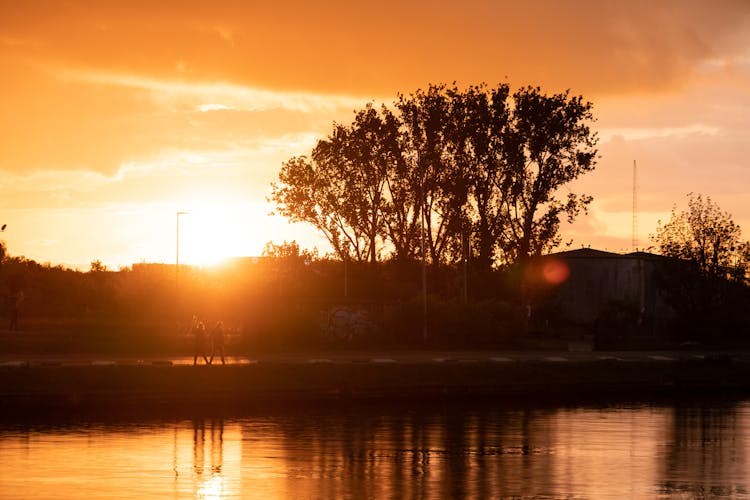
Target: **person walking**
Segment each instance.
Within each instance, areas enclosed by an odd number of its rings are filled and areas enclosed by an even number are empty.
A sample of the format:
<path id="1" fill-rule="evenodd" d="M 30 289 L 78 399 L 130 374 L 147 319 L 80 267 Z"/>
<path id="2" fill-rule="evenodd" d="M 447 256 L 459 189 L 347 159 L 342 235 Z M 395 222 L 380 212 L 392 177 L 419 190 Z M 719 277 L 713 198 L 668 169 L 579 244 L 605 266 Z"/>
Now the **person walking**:
<path id="1" fill-rule="evenodd" d="M 202 356 L 206 364 L 210 364 L 207 354 L 206 337 L 206 331 L 204 323 L 198 320 L 194 324 L 193 328 L 194 342 L 194 359 L 193 364 L 197 366 L 198 357 Z"/>
<path id="2" fill-rule="evenodd" d="M 10 297 L 10 322 L 8 330 L 12 331 L 14 330 L 18 331 L 18 319 L 21 302 L 23 301 L 24 297 L 22 290 L 16 290 Z"/>
<path id="3" fill-rule="evenodd" d="M 209 364 L 212 364 L 215 356 L 217 352 L 220 352 L 222 365 L 226 364 L 225 363 L 225 347 L 223 325 L 222 321 L 218 321 L 213 329 L 211 333 L 212 351 Z"/>

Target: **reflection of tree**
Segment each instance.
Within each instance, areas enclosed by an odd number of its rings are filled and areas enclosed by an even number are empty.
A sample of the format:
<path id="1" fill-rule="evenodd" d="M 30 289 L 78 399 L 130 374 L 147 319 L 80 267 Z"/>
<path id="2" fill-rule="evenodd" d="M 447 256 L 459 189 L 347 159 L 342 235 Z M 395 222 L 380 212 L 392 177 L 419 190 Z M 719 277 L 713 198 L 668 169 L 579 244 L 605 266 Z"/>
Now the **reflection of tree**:
<path id="1" fill-rule="evenodd" d="M 658 485 L 660 493 L 668 495 L 687 495 L 691 497 L 727 497 L 746 494 L 747 490 L 745 463 L 745 436 L 737 420 L 737 407 L 733 405 L 713 408 L 679 406 L 675 408 L 671 427 L 666 436 L 666 451 Z"/>
<path id="2" fill-rule="evenodd" d="M 262 468 L 269 454 L 278 458 L 285 470 L 275 470 L 275 474 L 284 478 L 283 496 L 319 498 L 478 498 L 532 494 L 542 495 L 556 490 L 550 475 L 555 457 L 550 448 L 552 428 L 549 424 L 550 415 L 534 411 L 483 410 L 469 413 L 464 405 L 431 407 L 407 411 L 378 408 L 337 412 L 320 411 L 297 418 L 276 419 L 280 442 L 263 451 L 262 446 L 269 446 L 255 426 L 245 426 L 243 440 L 257 445 L 243 447 L 243 467 Z M 243 491 L 253 485 L 242 485 Z"/>
<path id="3" fill-rule="evenodd" d="M 26 475 L 22 484 L 7 471 L 21 471 L 18 460 L 34 469 L 31 477 L 38 478 L 37 465 L 52 471 L 47 478 L 56 496 L 81 496 L 80 481 L 53 482 L 55 471 L 69 478 L 91 473 L 92 491 L 122 491 L 122 496 L 141 497 L 168 491 L 170 445 L 174 475 L 172 498 L 512 498 L 627 498 L 666 497 L 705 498 L 746 496 L 748 406 L 678 407 L 510 409 L 447 401 L 434 404 L 416 403 L 408 406 L 336 405 L 320 409 L 306 407 L 224 424 L 223 420 L 199 419 L 179 424 L 108 424 L 89 427 L 28 424 L 0 425 L 0 457 L 5 460 L 4 495 L 15 498 L 31 483 Z"/>

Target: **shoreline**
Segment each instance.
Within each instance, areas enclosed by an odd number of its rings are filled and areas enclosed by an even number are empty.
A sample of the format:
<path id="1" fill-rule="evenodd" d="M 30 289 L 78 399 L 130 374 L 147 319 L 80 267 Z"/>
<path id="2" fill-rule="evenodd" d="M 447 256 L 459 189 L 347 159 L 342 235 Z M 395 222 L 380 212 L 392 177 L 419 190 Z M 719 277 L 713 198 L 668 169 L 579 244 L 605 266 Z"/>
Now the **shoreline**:
<path id="1" fill-rule="evenodd" d="M 676 355 L 628 353 L 630 357 L 608 353 L 568 354 L 511 353 L 504 356 L 462 352 L 453 357 L 424 353 L 417 355 L 374 354 L 271 357 L 257 360 L 236 359 L 229 365 L 192 366 L 192 358 L 182 358 L 176 362 L 165 360 L 99 360 L 75 359 L 67 363 L 47 360 L 0 362 L 0 407 L 5 414 L 83 411 L 180 410 L 188 413 L 211 409 L 241 409 L 273 404 L 324 403 L 344 403 L 352 401 L 407 401 L 469 398 L 519 402 L 525 399 L 553 399 L 559 402 L 584 398 L 591 399 L 736 394 L 750 394 L 750 353 L 683 353 Z"/>

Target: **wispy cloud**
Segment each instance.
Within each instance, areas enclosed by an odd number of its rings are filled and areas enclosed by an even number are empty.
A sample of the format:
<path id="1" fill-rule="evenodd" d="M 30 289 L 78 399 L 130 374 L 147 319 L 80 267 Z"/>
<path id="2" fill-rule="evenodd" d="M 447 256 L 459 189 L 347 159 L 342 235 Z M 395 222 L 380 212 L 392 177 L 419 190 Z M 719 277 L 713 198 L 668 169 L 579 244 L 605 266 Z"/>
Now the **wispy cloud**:
<path id="1" fill-rule="evenodd" d="M 228 105 L 213 103 L 207 104 L 202 104 L 197 107 L 198 111 L 202 112 L 206 112 L 224 110 L 229 110 L 231 109 Z"/>
<path id="2" fill-rule="evenodd" d="M 162 102 L 197 103 L 194 107 L 202 111 L 228 110 L 261 111 L 272 109 L 283 109 L 303 113 L 333 113 L 343 108 L 352 109 L 363 106 L 363 99 L 359 97 L 340 95 L 329 95 L 312 93 L 279 91 L 249 87 L 227 82 L 188 81 L 161 79 L 141 75 L 104 72 L 90 69 L 50 66 L 47 70 L 54 76 L 64 81 L 75 81 L 96 84 L 110 85 L 149 91 L 155 99 Z"/>
<path id="3" fill-rule="evenodd" d="M 675 127 L 647 128 L 605 128 L 598 131 L 599 137 L 605 142 L 616 139 L 622 139 L 630 141 L 656 138 L 681 137 L 692 135 L 701 135 L 716 136 L 721 132 L 719 127 L 710 126 L 698 124 Z"/>

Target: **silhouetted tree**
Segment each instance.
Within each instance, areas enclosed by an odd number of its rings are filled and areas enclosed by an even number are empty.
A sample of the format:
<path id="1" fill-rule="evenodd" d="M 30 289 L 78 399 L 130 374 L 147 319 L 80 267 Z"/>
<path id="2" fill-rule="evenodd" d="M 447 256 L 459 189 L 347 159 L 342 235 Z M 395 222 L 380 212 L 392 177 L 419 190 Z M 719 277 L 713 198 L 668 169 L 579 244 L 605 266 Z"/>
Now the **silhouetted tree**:
<path id="1" fill-rule="evenodd" d="M 502 230 L 501 203 L 504 196 L 505 176 L 508 172 L 504 160 L 504 142 L 509 126 L 510 112 L 508 98 L 510 91 L 508 85 L 504 84 L 490 90 L 484 85 L 470 87 L 464 92 L 453 92 L 454 96 L 450 134 L 451 152 L 468 185 L 468 210 L 465 215 L 468 228 L 474 236 L 469 243 L 477 268 L 488 270 L 495 263 L 499 238 Z"/>
<path id="2" fill-rule="evenodd" d="M 747 274 L 748 268 L 748 242 L 741 242 L 741 229 L 732 219 L 730 214 L 721 210 L 710 198 L 690 193 L 688 197 L 688 210 L 679 212 L 673 208 L 669 222 L 662 224 L 660 220 L 656 232 L 651 238 L 657 244 L 660 253 L 667 258 L 660 267 L 656 275 L 665 298 L 678 313 L 677 337 L 695 339 L 709 342 L 715 342 L 728 335 L 750 319 L 740 303 L 748 298 Z"/>
<path id="3" fill-rule="evenodd" d="M 741 228 L 732 219 L 730 214 L 721 210 L 710 198 L 690 193 L 688 197 L 688 211 L 678 212 L 674 206 L 669 222 L 663 225 L 660 220 L 655 235 L 651 238 L 657 244 L 662 255 L 682 260 L 690 264 L 696 272 L 704 277 L 714 279 L 718 278 L 739 281 L 745 281 L 748 268 L 747 254 L 748 250 L 748 242 L 741 242 Z"/>
<path id="4" fill-rule="evenodd" d="M 559 233 L 560 217 L 566 215 L 569 223 L 593 200 L 590 196 L 569 192 L 564 199 L 559 199 L 559 189 L 595 167 L 597 153 L 595 146 L 598 139 L 587 124 L 593 120 L 591 102 L 586 102 L 579 96 L 570 96 L 568 92 L 549 96 L 541 93 L 540 88 L 528 87 L 513 94 L 513 104 L 509 119 L 509 127 L 504 136 L 504 172 L 501 179 L 501 221 L 502 233 L 498 241 L 504 262 L 521 262 L 550 250 L 562 243 Z"/>
<path id="5" fill-rule="evenodd" d="M 524 261 L 558 245 L 560 217 L 566 215 L 571 221 L 592 199 L 570 193 L 563 201 L 557 197 L 561 187 L 595 167 L 597 136 L 590 131 L 591 104 L 567 93 L 548 96 L 537 88 L 527 87 L 510 96 L 509 87 L 504 84 L 492 89 L 483 84 L 462 90 L 455 86 L 433 85 L 408 95 L 399 95 L 391 111 L 384 106 L 378 111 L 371 104 L 357 113 L 351 126 L 335 124 L 332 134 L 314 147 L 310 158 L 293 158 L 284 164 L 270 195 L 280 213 L 295 221 L 309 222 L 323 233 L 339 257 L 374 262 L 388 250 L 397 260 L 410 260 L 422 254 L 433 264 L 450 264 L 459 261 L 465 254 L 461 239 L 469 241 L 480 268 L 489 270 L 495 263 L 508 264 Z M 423 219 L 426 232 L 423 253 L 420 229 Z"/>
<path id="6" fill-rule="evenodd" d="M 92 261 L 90 264 L 90 270 L 92 273 L 103 272 L 107 272 L 108 270 L 107 266 L 103 264 L 99 259 Z"/>
<path id="7" fill-rule="evenodd" d="M 276 202 L 276 211 L 294 222 L 307 222 L 319 230 L 331 245 L 335 253 L 342 259 L 347 259 L 353 256 L 356 260 L 364 260 L 368 257 L 364 247 L 365 235 L 349 225 L 345 208 L 347 204 L 346 179 L 337 166 L 328 161 L 325 157 L 320 162 L 313 151 L 313 158 L 295 157 L 284 163 L 279 174 L 279 184 L 272 184 L 271 199 Z"/>
<path id="8" fill-rule="evenodd" d="M 380 138 L 390 160 L 386 165 L 386 188 L 385 201 L 382 207 L 382 217 L 385 230 L 385 239 L 393 246 L 393 256 L 395 260 L 405 262 L 415 260 L 421 253 L 420 226 L 423 204 L 422 176 L 418 166 L 416 155 L 408 146 L 408 137 L 404 132 L 401 119 L 383 107 L 382 112 L 384 126 L 381 130 L 386 133 Z"/>
<path id="9" fill-rule="evenodd" d="M 373 263 L 377 261 L 385 237 L 384 206 L 387 201 L 388 169 L 394 162 L 394 155 L 396 151 L 396 136 L 398 131 L 393 116 L 386 108 L 379 113 L 372 105 L 367 105 L 365 109 L 357 112 L 353 123 L 347 127 L 338 124 L 334 125 L 334 132 L 325 140 L 319 141 L 313 152 L 313 157 L 318 163 L 330 166 L 328 171 L 333 178 L 339 178 L 344 190 L 341 199 L 344 219 L 351 228 L 352 233 L 362 237 L 353 238 L 348 241 L 358 260 L 368 260 Z"/>
<path id="10" fill-rule="evenodd" d="M 451 147 L 451 122 L 454 99 L 458 92 L 457 88 L 431 85 L 426 91 L 418 90 L 409 96 L 400 95 L 395 105 L 399 111 L 402 124 L 402 156 L 407 166 L 418 203 L 417 215 L 424 214 L 425 249 L 428 260 L 433 263 L 448 263 L 458 260 L 460 253 L 455 251 L 460 241 L 461 224 L 464 219 L 468 193 L 468 184 L 465 170 L 459 168 Z"/>
<path id="11" fill-rule="evenodd" d="M 310 263 L 312 261 L 317 259 L 317 250 L 301 249 L 298 243 L 294 240 L 288 242 L 285 240 L 282 244 L 277 244 L 272 241 L 266 243 L 262 252 L 263 256 L 269 257 L 281 260 L 290 260 Z"/>

